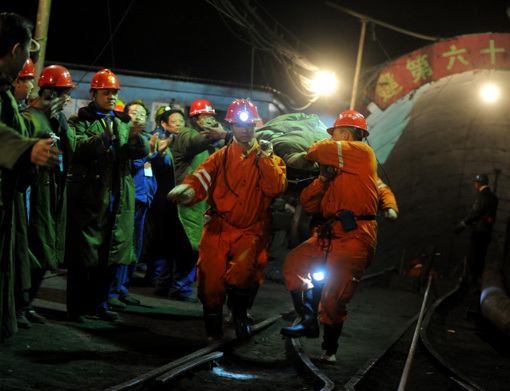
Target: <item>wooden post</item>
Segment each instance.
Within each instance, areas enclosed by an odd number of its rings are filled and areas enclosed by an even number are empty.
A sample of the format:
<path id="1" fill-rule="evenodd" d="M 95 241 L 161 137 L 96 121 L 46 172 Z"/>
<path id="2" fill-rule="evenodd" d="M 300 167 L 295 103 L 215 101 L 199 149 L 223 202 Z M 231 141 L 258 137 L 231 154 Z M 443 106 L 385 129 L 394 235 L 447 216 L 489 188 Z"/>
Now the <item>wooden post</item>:
<path id="1" fill-rule="evenodd" d="M 36 28 L 35 35 L 35 39 L 40 45 L 39 59 L 35 65 L 35 70 L 38 76 L 44 68 L 45 57 L 46 51 L 48 30 L 50 15 L 51 4 L 51 0 L 39 0 L 39 4 L 37 16 Z"/>
<path id="2" fill-rule="evenodd" d="M 361 19 L 362 25 L 360 39 L 359 47 L 358 49 L 357 60 L 354 78 L 353 82 L 353 86 L 350 105 L 350 110 L 355 110 L 355 104 L 357 97 L 357 92 L 359 81 L 359 77 L 361 66 L 362 57 L 364 44 L 365 35 L 366 31 L 367 19 L 363 18 Z"/>

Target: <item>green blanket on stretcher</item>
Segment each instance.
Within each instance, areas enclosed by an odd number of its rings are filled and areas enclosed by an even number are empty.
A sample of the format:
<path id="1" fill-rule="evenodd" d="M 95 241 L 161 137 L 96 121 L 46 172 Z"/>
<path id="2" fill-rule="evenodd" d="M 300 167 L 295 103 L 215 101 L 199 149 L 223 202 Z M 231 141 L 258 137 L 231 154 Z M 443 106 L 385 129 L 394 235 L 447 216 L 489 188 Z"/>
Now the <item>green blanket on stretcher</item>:
<path id="1" fill-rule="evenodd" d="M 265 124 L 261 127 L 256 129 L 256 139 L 270 141 L 273 145 L 273 149 L 275 154 L 283 159 L 287 166 L 289 172 L 300 173 L 302 174 L 307 173 L 318 172 L 319 167 L 317 163 L 309 161 L 304 158 L 310 146 L 316 142 L 330 138 L 325 126 L 315 114 L 309 115 L 302 113 L 292 113 L 278 116 Z"/>

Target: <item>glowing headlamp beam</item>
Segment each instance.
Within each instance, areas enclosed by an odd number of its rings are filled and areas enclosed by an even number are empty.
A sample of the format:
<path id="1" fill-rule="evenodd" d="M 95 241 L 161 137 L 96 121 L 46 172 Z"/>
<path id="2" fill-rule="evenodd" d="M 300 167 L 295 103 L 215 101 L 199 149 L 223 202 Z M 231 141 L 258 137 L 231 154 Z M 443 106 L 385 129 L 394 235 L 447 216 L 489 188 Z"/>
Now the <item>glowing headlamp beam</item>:
<path id="1" fill-rule="evenodd" d="M 318 272 L 312 273 L 312 279 L 317 282 L 323 282 L 325 278 L 324 272 L 320 271 Z"/>
<path id="2" fill-rule="evenodd" d="M 239 119 L 244 122 L 248 120 L 249 116 L 248 112 L 244 111 L 241 111 L 239 115 Z"/>

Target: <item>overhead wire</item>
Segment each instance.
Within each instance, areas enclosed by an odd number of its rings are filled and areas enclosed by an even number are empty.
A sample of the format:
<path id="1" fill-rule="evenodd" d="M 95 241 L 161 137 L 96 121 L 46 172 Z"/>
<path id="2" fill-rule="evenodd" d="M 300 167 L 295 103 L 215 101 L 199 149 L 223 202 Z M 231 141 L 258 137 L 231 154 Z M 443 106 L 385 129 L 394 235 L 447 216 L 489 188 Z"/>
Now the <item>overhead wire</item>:
<path id="1" fill-rule="evenodd" d="M 291 87 L 299 94 L 299 98 L 307 102 L 305 106 L 297 107 L 294 100 L 290 101 L 292 109 L 301 109 L 308 106 L 318 99 L 319 95 L 310 90 L 311 76 L 319 69 L 296 49 L 287 43 L 282 34 L 278 34 L 278 31 L 282 31 L 289 37 L 295 40 L 295 45 L 315 50 L 296 37 L 273 17 L 257 0 L 251 0 L 257 8 L 252 5 L 249 0 L 239 0 L 235 3 L 228 0 L 206 0 L 206 2 L 217 10 L 225 26 L 242 42 L 253 47 L 258 51 L 262 53 L 270 54 L 275 61 L 281 65 Z M 417 38 L 436 42 L 440 37 L 432 37 L 406 30 L 355 12 L 330 2 L 326 0 L 325 4 L 371 23 L 373 38 L 389 61 L 390 57 L 376 33 L 375 26 L 378 25 Z M 273 24 L 273 29 L 268 26 L 266 20 L 261 17 L 257 11 L 258 9 L 262 10 Z M 371 70 L 364 70 L 364 74 L 361 78 L 366 78 L 367 73 L 371 82 L 375 76 Z M 236 29 L 231 25 L 235 23 Z"/>
<path id="2" fill-rule="evenodd" d="M 229 18 L 234 22 L 241 25 L 242 27 L 246 27 L 241 22 L 241 21 L 234 18 L 232 16 L 225 12 L 219 7 L 214 3 L 214 1 L 209 0 L 205 0 L 206 2 L 207 3 L 213 7 L 219 12 L 221 16 L 224 16 Z"/>
<path id="3" fill-rule="evenodd" d="M 93 67 L 99 59 L 110 43 L 127 16 L 135 1 L 136 0 L 131 0 L 130 4 L 129 4 L 119 22 L 113 31 L 110 35 L 104 46 L 102 48 L 99 53 L 94 60 L 90 65 L 90 67 Z M 82 76 L 76 84 L 80 84 L 83 80 L 85 76 L 90 72 L 87 71 L 85 72 L 84 72 Z"/>
<path id="4" fill-rule="evenodd" d="M 262 9 L 263 9 L 267 16 L 274 22 L 276 27 L 278 27 L 278 26 L 284 31 L 291 36 L 296 40 L 296 44 L 306 46 L 309 50 L 314 52 L 319 55 L 321 55 L 321 53 L 317 52 L 314 48 L 308 45 L 295 36 L 294 34 L 287 29 L 275 19 L 271 13 L 265 9 L 265 8 L 258 0 L 254 0 L 255 3 Z"/>
<path id="5" fill-rule="evenodd" d="M 307 83 L 310 79 L 303 72 L 312 72 L 318 69 L 298 52 L 292 48 L 277 34 L 267 26 L 247 0 L 241 0 L 235 3 L 225 0 L 206 0 L 208 4 L 212 5 L 220 14 L 222 20 L 227 27 L 238 39 L 262 52 L 270 53 L 274 59 L 281 65 L 292 86 L 309 105 L 318 98 L 317 94 L 311 93 L 307 87 Z M 245 30 L 242 32 L 234 31 L 228 20 L 234 20 Z M 301 67 L 303 71 L 296 68 Z M 297 106 L 292 103 L 291 106 Z"/>
<path id="6" fill-rule="evenodd" d="M 390 24 L 356 12 L 326 0 L 325 4 L 340 11 L 348 14 L 366 22 L 370 22 L 406 35 L 408 35 L 420 39 L 431 41 L 438 41 L 442 39 L 441 37 L 434 37 L 421 34 L 410 31 Z"/>
<path id="7" fill-rule="evenodd" d="M 382 43 L 378 37 L 377 33 L 376 32 L 376 25 L 373 23 L 371 23 L 372 33 L 372 37 L 374 42 L 376 42 L 379 46 L 382 52 L 383 52 L 387 59 L 387 61 L 390 61 L 391 59 L 390 55 L 388 53 L 384 47 L 383 47 Z"/>

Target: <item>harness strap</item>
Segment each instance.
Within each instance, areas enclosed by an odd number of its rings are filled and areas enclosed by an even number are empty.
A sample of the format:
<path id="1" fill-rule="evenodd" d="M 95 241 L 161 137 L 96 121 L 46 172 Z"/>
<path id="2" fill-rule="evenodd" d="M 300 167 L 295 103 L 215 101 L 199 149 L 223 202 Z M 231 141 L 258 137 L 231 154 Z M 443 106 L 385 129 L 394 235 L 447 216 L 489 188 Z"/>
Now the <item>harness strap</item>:
<path id="1" fill-rule="evenodd" d="M 356 220 L 375 220 L 376 218 L 376 216 L 374 215 L 360 215 L 358 216 L 354 216 Z"/>

